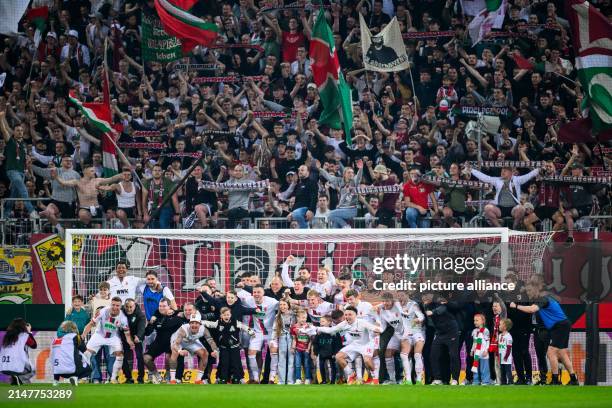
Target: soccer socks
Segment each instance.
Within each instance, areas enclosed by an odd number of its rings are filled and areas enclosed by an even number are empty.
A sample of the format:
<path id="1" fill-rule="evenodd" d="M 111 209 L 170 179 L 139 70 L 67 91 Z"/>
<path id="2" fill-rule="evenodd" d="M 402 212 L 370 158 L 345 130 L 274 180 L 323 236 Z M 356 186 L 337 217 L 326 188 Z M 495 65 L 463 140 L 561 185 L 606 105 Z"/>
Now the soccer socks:
<path id="1" fill-rule="evenodd" d="M 353 372 L 351 365 L 351 363 L 348 363 L 344 368 L 345 377 L 347 378 L 344 378 L 348 381 L 351 376 L 352 376 Z"/>
<path id="2" fill-rule="evenodd" d="M 355 363 L 355 370 L 358 382 L 359 381 L 363 381 L 363 361 L 361 357 L 362 356 L 357 356 L 354 363 Z"/>
<path id="3" fill-rule="evenodd" d="M 270 383 L 274 382 L 274 380 L 277 374 L 278 358 L 278 353 L 271 353 L 270 366 L 270 370 L 269 381 Z"/>
<path id="4" fill-rule="evenodd" d="M 116 382 L 119 369 L 122 367 L 124 357 L 122 356 L 117 356 L 113 365 L 111 377 L 111 381 L 115 380 Z"/>
<path id="5" fill-rule="evenodd" d="M 205 371 L 198 370 L 197 379 L 198 380 L 203 380 L 205 373 Z"/>
<path id="6" fill-rule="evenodd" d="M 372 379 L 377 379 L 379 378 L 380 364 L 380 358 L 377 356 L 373 358 L 374 369 L 372 373 Z"/>
<path id="7" fill-rule="evenodd" d="M 91 361 L 93 354 L 88 350 L 87 350 L 83 353 L 86 362 L 90 367 L 91 365 Z"/>
<path id="8" fill-rule="evenodd" d="M 173 381 L 176 379 L 176 369 L 170 369 L 170 380 Z"/>
<path id="9" fill-rule="evenodd" d="M 400 357 L 403 365 L 404 373 L 405 380 L 410 381 L 411 381 L 412 363 L 407 353 L 400 353 Z"/>
<path id="10" fill-rule="evenodd" d="M 259 369 L 256 358 L 256 355 L 248 355 L 249 365 L 251 369 L 252 376 L 253 377 L 248 379 L 255 381 L 259 382 L 258 381 L 260 376 Z"/>
<path id="11" fill-rule="evenodd" d="M 396 379 L 396 375 L 394 362 L 394 358 L 392 357 L 386 357 L 385 359 L 386 367 L 389 378 L 389 380 L 395 383 Z"/>
<path id="12" fill-rule="evenodd" d="M 423 377 L 424 367 L 422 354 L 420 353 L 416 353 L 414 354 L 415 362 L 415 369 L 417 376 L 418 381 L 421 381 Z"/>

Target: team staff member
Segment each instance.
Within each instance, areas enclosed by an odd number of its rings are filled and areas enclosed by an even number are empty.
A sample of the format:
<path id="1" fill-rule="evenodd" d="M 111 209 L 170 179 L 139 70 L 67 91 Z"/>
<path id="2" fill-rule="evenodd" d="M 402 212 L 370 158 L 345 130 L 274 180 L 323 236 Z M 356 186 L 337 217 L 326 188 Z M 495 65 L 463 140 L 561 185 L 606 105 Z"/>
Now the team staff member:
<path id="1" fill-rule="evenodd" d="M 569 385 L 579 385 L 568 350 L 568 346 L 571 324 L 558 302 L 551 296 L 541 292 L 539 283 L 531 281 L 526 284 L 526 293 L 532 305 L 518 305 L 512 301 L 510 307 L 526 313 L 532 314 L 537 313 L 541 319 L 543 324 L 550 333 L 550 343 L 547 350 L 547 355 L 550 363 L 552 374 L 552 380 L 551 384 L 561 385 L 559 377 L 559 360 L 563 363 L 564 367 L 570 372 L 570 380 Z"/>
<path id="2" fill-rule="evenodd" d="M 53 368 L 53 373 L 54 379 L 53 386 L 57 386 L 60 377 L 69 378 L 70 384 L 77 386 L 78 379 L 88 377 L 92 371 L 90 366 L 86 361 L 84 354 L 86 347 L 79 334 L 78 328 L 74 322 L 70 321 L 64 321 L 60 326 L 58 337 L 53 342 L 51 346 L 51 361 Z"/>
<path id="3" fill-rule="evenodd" d="M 131 333 L 132 333 L 135 346 L 134 350 L 136 355 L 138 375 L 137 376 L 137 382 L 141 384 L 144 383 L 144 370 L 143 347 L 143 342 L 145 335 L 145 330 L 147 322 L 146 317 L 134 299 L 127 299 L 122 309 L 128 321 L 128 325 Z M 126 339 L 122 336 L 122 340 L 125 357 L 122 367 L 127 383 L 133 383 L 132 375 L 133 359 L 133 354 L 128 345 Z"/>

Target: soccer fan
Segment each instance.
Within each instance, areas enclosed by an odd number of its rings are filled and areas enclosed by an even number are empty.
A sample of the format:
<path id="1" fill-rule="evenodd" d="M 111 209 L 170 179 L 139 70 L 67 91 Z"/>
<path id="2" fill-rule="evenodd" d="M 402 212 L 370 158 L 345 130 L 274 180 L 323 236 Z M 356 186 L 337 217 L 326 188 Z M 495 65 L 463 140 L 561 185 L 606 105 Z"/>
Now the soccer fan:
<path id="1" fill-rule="evenodd" d="M 240 356 L 240 341 L 239 334 L 242 330 L 252 337 L 256 335 L 255 331 L 233 317 L 229 308 L 223 307 L 220 312 L 220 318 L 215 321 L 203 321 L 203 325 L 208 328 L 216 329 L 218 334 L 219 356 L 219 361 L 217 375 L 217 383 L 221 384 L 230 382 L 235 383 L 244 383 L 244 373 Z"/>
<path id="2" fill-rule="evenodd" d="M 475 328 L 472 332 L 472 347 L 469 354 L 473 357 L 473 363 L 470 369 L 473 373 L 472 385 L 489 385 L 491 380 L 490 375 L 489 350 L 490 352 L 490 333 L 486 326 L 486 320 L 484 315 L 480 314 L 476 314 L 474 317 L 474 324 Z"/>
<path id="3" fill-rule="evenodd" d="M 262 351 L 263 345 L 270 340 L 270 332 L 272 331 L 275 317 L 278 307 L 278 300 L 264 295 L 264 288 L 260 283 L 252 288 L 252 295 L 243 289 L 237 290 L 237 295 L 245 306 L 257 309 L 256 313 L 244 317 L 245 324 L 255 331 L 255 335 L 250 338 L 248 345 L 248 358 L 249 368 L 252 375 L 249 375 L 249 381 L 255 383 L 259 383 L 260 379 L 260 370 L 256 358 L 257 354 Z"/>
<path id="4" fill-rule="evenodd" d="M 109 191 L 115 193 L 117 202 L 117 209 L 116 214 L 124 228 L 130 228 L 129 219 L 141 219 L 142 210 L 141 206 L 143 202 L 139 199 L 140 195 L 140 190 L 132 179 L 132 173 L 131 168 L 127 167 L 122 169 L 122 180 L 115 184 L 112 184 L 108 186 L 100 186 L 100 191 Z"/>
<path id="5" fill-rule="evenodd" d="M 52 172 L 53 177 L 61 186 L 69 188 L 76 188 L 79 204 L 78 217 L 83 226 L 89 226 L 93 218 L 104 213 L 98 199 L 98 191 L 100 186 L 114 183 L 120 180 L 123 175 L 120 174 L 107 178 L 96 177 L 95 168 L 91 165 L 86 164 L 83 169 L 83 177 L 79 179 L 63 179 L 62 176 L 68 176 L 68 174 L 63 172 L 61 177 L 57 172 Z"/>
<path id="6" fill-rule="evenodd" d="M 417 168 L 410 168 L 409 173 L 410 178 L 403 186 L 405 212 L 405 219 L 409 228 L 428 228 L 430 223 L 426 218 L 429 214 L 430 206 L 434 214 L 438 214 L 438 208 L 437 200 L 434 193 L 434 188 L 429 184 L 424 183 L 421 179 L 421 171 Z"/>
<path id="7" fill-rule="evenodd" d="M 111 305 L 102 309 L 98 315 L 92 319 L 85 329 L 83 335 L 84 336 L 96 325 L 92 335 L 86 346 L 87 349 L 85 353 L 86 361 L 90 361 L 92 356 L 96 355 L 99 350 L 102 346 L 109 346 L 111 351 L 115 357 L 110 380 L 111 383 L 117 383 L 117 377 L 119 369 L 123 363 L 123 348 L 120 336 L 120 331 L 124 332 L 128 345 L 133 350 L 135 346 L 130 333 L 127 319 L 121 309 L 122 303 L 122 299 L 114 296 L 111 300 Z"/>
<path id="8" fill-rule="evenodd" d="M 31 379 L 34 375 L 34 371 L 29 359 L 29 349 L 37 349 L 37 343 L 31 331 L 31 325 L 22 318 L 19 317 L 12 320 L 5 332 L 0 351 L 0 372 L 11 377 L 11 385 L 29 384 Z"/>
<path id="9" fill-rule="evenodd" d="M 318 333 L 313 340 L 313 348 L 312 352 L 315 357 L 312 361 L 318 361 L 319 365 L 319 371 L 322 379 L 321 384 L 335 384 L 337 373 L 335 356 L 341 348 L 340 339 L 338 334 L 333 335 L 326 333 Z M 325 327 L 330 327 L 332 322 L 331 314 L 320 317 L 320 326 Z"/>
<path id="10" fill-rule="evenodd" d="M 363 162 L 361 159 L 356 161 L 356 165 L 358 169 L 356 175 L 352 167 L 346 167 L 343 173 L 342 177 L 332 175 L 319 165 L 318 168 L 320 174 L 330 183 L 331 187 L 338 191 L 340 195 L 336 208 L 329 213 L 328 218 L 332 228 L 350 228 L 348 222 L 357 216 L 357 195 L 354 190 L 361 182 L 363 174 Z"/>
<path id="11" fill-rule="evenodd" d="M 208 356 L 208 352 L 200 341 L 200 337 L 205 337 L 212 349 L 211 356 L 218 358 L 218 349 L 207 328 L 203 325 L 199 314 L 192 314 L 189 318 L 189 323 L 182 325 L 172 336 L 170 340 L 172 350 L 169 363 L 170 367 L 170 384 L 176 384 L 176 371 L 177 359 L 179 355 L 186 357 L 190 355 L 195 355 L 199 358 L 198 369 L 198 374 L 195 383 L 200 384 L 205 383 L 204 378 Z"/>
<path id="12" fill-rule="evenodd" d="M 271 364 L 270 373 L 270 381 L 273 381 L 277 373 L 278 375 L 278 384 L 294 384 L 295 380 L 294 357 L 294 353 L 292 349 L 292 336 L 290 331 L 292 326 L 296 323 L 295 315 L 288 300 L 284 299 L 279 299 L 278 310 L 275 319 L 272 332 L 272 337 L 270 341 Z M 273 363 L 277 360 L 277 364 Z"/>
<path id="13" fill-rule="evenodd" d="M 468 167 L 468 171 L 474 176 L 481 181 L 493 185 L 495 189 L 495 198 L 493 202 L 485 206 L 484 211 L 486 219 L 495 227 L 501 227 L 499 220 L 501 218 L 510 217 L 514 218 L 513 225 L 514 230 L 522 221 L 525 213 L 524 208 L 520 205 L 521 187 L 539 174 L 541 169 L 537 168 L 524 175 L 520 176 L 514 175 L 514 169 L 510 167 L 501 168 L 501 177 L 491 177 L 477 170 Z"/>
<path id="14" fill-rule="evenodd" d="M 162 380 L 158 372 L 154 362 L 155 358 L 163 354 L 167 356 L 171 353 L 171 337 L 184 322 L 183 318 L 179 316 L 175 312 L 171 307 L 168 299 L 162 298 L 159 302 L 158 311 L 153 318 L 155 318 L 146 328 L 145 335 L 148 336 L 155 332 L 155 337 L 152 343 L 148 347 L 144 355 L 144 363 L 148 370 L 150 381 L 158 385 Z"/>
<path id="15" fill-rule="evenodd" d="M 132 377 L 133 357 L 135 353 L 137 365 L 137 376 L 136 381 L 140 384 L 144 383 L 144 367 L 143 344 L 145 337 L 145 332 L 147 320 L 139 305 L 134 299 L 128 298 L 125 302 L 122 310 L 128 321 L 129 330 L 133 337 L 133 341 L 135 346 L 133 352 L 130 350 L 129 345 L 124 337 L 122 337 L 123 348 L 125 356 L 122 369 L 127 383 L 135 383 Z"/>
<path id="16" fill-rule="evenodd" d="M 502 385 L 513 385 L 512 362 L 513 364 L 512 349 L 513 340 L 509 331 L 512 327 L 512 321 L 509 319 L 504 319 L 500 322 L 499 329 L 499 334 L 498 345 L 500 360 L 501 382 Z"/>
<path id="17" fill-rule="evenodd" d="M 165 201 L 172 191 L 173 187 L 173 182 L 163 176 L 163 171 L 161 165 L 154 165 L 152 171 L 152 178 L 142 188 L 142 202 L 143 218 L 145 222 L 150 222 L 150 228 L 170 229 L 172 220 L 178 224 L 180 218 L 179 203 L 177 193 L 172 194 L 171 198 L 166 203 Z M 156 215 L 155 219 L 151 219 L 154 214 Z M 164 255 L 167 252 L 162 251 Z"/>
<path id="18" fill-rule="evenodd" d="M 75 295 L 72 299 L 72 306 L 67 312 L 65 316 L 65 320 L 74 322 L 77 326 L 78 330 L 78 333 L 82 333 L 86 326 L 90 320 L 90 315 L 86 309 L 83 305 L 83 297 L 79 295 Z"/>
<path id="19" fill-rule="evenodd" d="M 568 344 L 571 325 L 557 300 L 543 292 L 537 282 L 531 281 L 526 284 L 526 293 L 529 299 L 532 304 L 527 306 L 522 305 L 512 302 L 509 306 L 522 312 L 532 314 L 537 313 L 541 319 L 546 329 L 550 331 L 550 343 L 547 350 L 547 356 L 550 363 L 552 374 L 552 380 L 551 384 L 556 385 L 561 384 L 559 376 L 559 360 L 570 373 L 570 380 L 569 385 L 579 385 L 568 350 Z"/>
<path id="20" fill-rule="evenodd" d="M 91 372 L 91 367 L 87 362 L 84 354 L 87 349 L 79 334 L 79 331 L 75 323 L 71 321 L 65 321 L 60 325 L 58 337 L 51 343 L 51 353 L 50 357 L 53 367 L 53 375 L 54 379 L 53 386 L 57 386 L 60 378 L 68 378 L 71 384 L 75 386 L 78 385 L 78 379 L 88 377 Z"/>
<path id="21" fill-rule="evenodd" d="M 295 384 L 297 385 L 302 384 L 302 368 L 303 366 L 305 379 L 303 383 L 307 385 L 311 384 L 312 379 L 310 350 L 312 342 L 312 337 L 308 334 L 314 326 L 310 323 L 307 323 L 308 314 L 305 310 L 301 309 L 296 312 L 296 322 L 291 326 L 290 331 L 292 338 L 291 350 L 294 354 Z"/>

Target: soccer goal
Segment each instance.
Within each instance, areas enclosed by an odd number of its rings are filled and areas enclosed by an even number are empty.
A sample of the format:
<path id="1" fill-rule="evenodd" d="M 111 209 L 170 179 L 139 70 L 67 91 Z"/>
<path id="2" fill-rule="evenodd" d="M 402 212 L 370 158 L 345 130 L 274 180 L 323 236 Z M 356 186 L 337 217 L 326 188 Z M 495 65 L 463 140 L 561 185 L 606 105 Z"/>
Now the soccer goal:
<path id="1" fill-rule="evenodd" d="M 349 275 L 367 288 L 377 276 L 375 265 L 382 266 L 381 259 L 386 259 L 385 271 L 393 274 L 389 279 L 422 279 L 442 272 L 466 276 L 470 273 L 456 272 L 466 268 L 458 263 L 461 258 L 483 258 L 486 273 L 502 279 L 509 270 L 524 280 L 541 269 L 541 260 L 552 233 L 521 233 L 502 228 L 483 228 L 433 229 L 390 229 L 278 230 L 132 230 L 72 229 L 66 231 L 66 269 L 63 291 L 65 304 L 69 307 L 71 297 L 77 293 L 85 297 L 96 293 L 99 283 L 113 276 L 118 260 L 128 260 L 130 276 L 144 277 L 151 270 L 156 271 L 161 282 L 172 290 L 179 305 L 196 297 L 196 290 L 209 279 L 214 278 L 220 290 L 229 290 L 246 273 L 257 274 L 264 285 L 277 275 L 281 265 L 290 254 L 294 257 L 290 265 L 291 278 L 296 277 L 300 268 L 307 267 L 312 272 L 311 279 L 317 281 L 317 271 L 320 266 L 327 266 L 336 277 Z M 416 267 L 389 263 L 399 258 L 400 262 L 421 257 L 424 261 Z"/>

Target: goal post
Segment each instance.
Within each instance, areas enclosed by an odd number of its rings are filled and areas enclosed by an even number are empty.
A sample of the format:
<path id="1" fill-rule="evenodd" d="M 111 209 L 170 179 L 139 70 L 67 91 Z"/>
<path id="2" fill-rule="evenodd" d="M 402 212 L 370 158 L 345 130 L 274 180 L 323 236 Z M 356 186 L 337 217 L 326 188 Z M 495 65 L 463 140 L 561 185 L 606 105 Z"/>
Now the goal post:
<path id="1" fill-rule="evenodd" d="M 266 230 L 237 229 L 231 230 L 196 230 L 66 229 L 65 253 L 64 302 L 69 308 L 71 297 L 77 293 L 85 297 L 95 293 L 98 284 L 113 276 L 116 263 L 121 259 L 129 262 L 129 275 L 144 277 L 149 270 L 156 271 L 161 282 L 172 290 L 179 304 L 195 298 L 196 291 L 207 279 L 214 278 L 222 292 L 231 289 L 242 274 L 249 272 L 257 274 L 263 284 L 268 284 L 274 276 L 278 276 L 279 267 L 290 254 L 295 258 L 290 268 L 292 278 L 296 277 L 299 269 L 305 265 L 312 273 L 312 281 L 317 281 L 317 269 L 323 265 L 328 267 L 336 278 L 341 274 L 349 273 L 367 286 L 375 276 L 375 263 L 383 259 L 396 259 L 405 255 L 411 259 L 424 256 L 427 262 L 432 259 L 432 267 L 420 265 L 419 271 L 403 271 L 395 265 L 391 268 L 395 275 L 386 279 L 415 278 L 426 279 L 449 268 L 437 262 L 438 258 L 456 260 L 461 258 L 483 256 L 487 263 L 487 272 L 501 280 L 510 268 L 524 279 L 536 270 L 552 233 L 519 233 L 503 228 L 469 228 L 451 229 L 432 228 L 428 229 L 350 229 Z"/>

